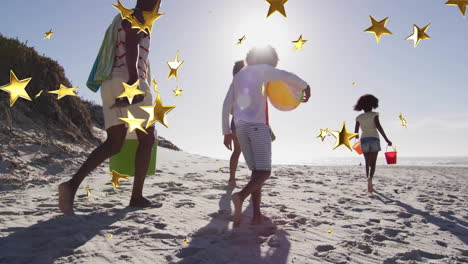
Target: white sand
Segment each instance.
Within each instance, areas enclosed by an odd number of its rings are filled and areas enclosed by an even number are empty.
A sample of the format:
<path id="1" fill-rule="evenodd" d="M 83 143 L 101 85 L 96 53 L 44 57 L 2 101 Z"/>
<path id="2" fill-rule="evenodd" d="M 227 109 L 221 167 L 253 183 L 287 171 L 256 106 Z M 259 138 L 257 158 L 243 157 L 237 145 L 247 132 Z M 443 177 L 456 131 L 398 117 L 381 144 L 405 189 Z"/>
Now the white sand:
<path id="1" fill-rule="evenodd" d="M 381 166 L 376 169 L 376 190 L 382 194 L 371 198 L 366 195 L 366 183 L 362 167 L 275 166 L 271 177 L 265 185 L 262 210 L 269 219 L 265 224 L 255 227 L 249 225 L 251 213 L 249 207 L 244 214 L 244 222 L 240 228 L 232 230 L 230 196 L 233 190 L 226 189 L 227 173 L 227 162 L 160 148 L 158 155 L 158 174 L 147 177 L 144 194 L 155 203 L 155 207 L 139 210 L 127 208 L 133 182 L 123 182 L 123 186 L 115 192 L 109 183 L 108 164 L 104 164 L 86 178 L 78 192 L 75 204 L 76 217 L 61 217 L 57 205 L 57 185 L 64 180 L 68 180 L 83 158 L 58 157 L 46 165 L 51 168 L 62 167 L 45 174 L 48 181 L 38 180 L 29 181 L 26 188 L 0 191 L 0 263 L 231 263 L 430 263 L 468 263 L 468 223 L 467 200 L 468 168 L 415 167 Z M 243 165 L 238 172 L 238 186 L 245 186 L 250 173 Z M 85 187 L 89 184 L 92 195 L 90 201 L 85 198 Z M 217 171 L 223 166 L 224 172 Z"/>

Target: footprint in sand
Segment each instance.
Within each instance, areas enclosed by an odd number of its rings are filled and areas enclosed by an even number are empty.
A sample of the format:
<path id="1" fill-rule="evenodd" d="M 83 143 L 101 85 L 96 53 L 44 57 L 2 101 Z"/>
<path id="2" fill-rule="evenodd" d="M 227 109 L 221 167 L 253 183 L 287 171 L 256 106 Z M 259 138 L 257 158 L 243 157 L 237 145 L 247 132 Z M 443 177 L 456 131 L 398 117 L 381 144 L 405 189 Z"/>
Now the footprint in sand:
<path id="1" fill-rule="evenodd" d="M 189 200 L 184 199 L 180 200 L 180 202 L 176 203 L 175 206 L 177 208 L 183 207 L 186 208 L 194 208 L 196 204 L 194 203 L 190 200 Z"/>

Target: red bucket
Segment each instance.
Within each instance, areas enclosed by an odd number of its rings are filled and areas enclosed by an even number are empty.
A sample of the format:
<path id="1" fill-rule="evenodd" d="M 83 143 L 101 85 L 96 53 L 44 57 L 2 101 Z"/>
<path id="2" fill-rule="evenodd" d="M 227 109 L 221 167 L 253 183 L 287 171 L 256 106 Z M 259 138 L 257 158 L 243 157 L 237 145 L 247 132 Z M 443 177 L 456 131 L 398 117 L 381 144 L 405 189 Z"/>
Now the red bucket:
<path id="1" fill-rule="evenodd" d="M 389 164 L 396 164 L 397 162 L 397 151 L 389 151 L 391 152 L 386 151 L 385 154 L 386 159 L 387 163 L 387 164 L 391 165 Z"/>
<path id="2" fill-rule="evenodd" d="M 357 141 L 353 146 L 353 148 L 356 152 L 357 153 L 360 155 L 364 154 L 363 153 L 361 148 L 360 141 Z"/>

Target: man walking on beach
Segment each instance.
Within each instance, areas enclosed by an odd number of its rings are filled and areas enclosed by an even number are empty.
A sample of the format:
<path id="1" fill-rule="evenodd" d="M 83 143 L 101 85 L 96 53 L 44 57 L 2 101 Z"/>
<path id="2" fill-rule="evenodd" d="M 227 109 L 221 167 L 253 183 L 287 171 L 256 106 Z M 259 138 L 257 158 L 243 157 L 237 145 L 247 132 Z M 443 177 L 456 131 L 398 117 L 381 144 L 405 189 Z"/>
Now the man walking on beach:
<path id="1" fill-rule="evenodd" d="M 101 87 L 105 127 L 107 134 L 107 140 L 95 149 L 70 180 L 59 185 L 59 208 L 64 215 L 73 215 L 73 202 L 77 190 L 86 176 L 108 158 L 120 152 L 126 136 L 127 130 L 125 123 L 118 118 L 126 118 L 128 110 L 137 118 L 146 120 L 147 114 L 139 107 L 152 105 L 152 97 L 148 80 L 149 75 L 148 58 L 150 47 L 150 36 L 148 32 L 133 28 L 131 23 L 119 14 L 108 28 L 97 59 L 88 82 L 88 87 L 96 92 Z M 154 131 L 154 125 L 146 129 L 147 135 L 141 131 L 136 131 L 139 142 L 135 160 L 135 178 L 129 206 L 144 207 L 150 206 L 150 201 L 143 197 L 142 191 L 151 156 L 151 151 L 155 140 Z M 144 13 L 159 11 L 161 0 L 137 0 L 136 6 L 133 10 L 132 19 L 144 24 Z M 132 104 L 125 98 L 116 98 L 124 91 L 123 82 L 129 85 L 136 84 L 139 80 L 139 89 L 145 94 L 133 98 Z"/>

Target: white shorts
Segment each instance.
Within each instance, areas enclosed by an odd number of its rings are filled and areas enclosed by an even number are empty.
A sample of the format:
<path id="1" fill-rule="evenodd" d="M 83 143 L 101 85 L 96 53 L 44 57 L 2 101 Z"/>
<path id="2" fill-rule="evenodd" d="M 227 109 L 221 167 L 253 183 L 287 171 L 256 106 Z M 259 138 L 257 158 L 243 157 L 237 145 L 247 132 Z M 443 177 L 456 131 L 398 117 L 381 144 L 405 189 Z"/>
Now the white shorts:
<path id="1" fill-rule="evenodd" d="M 150 106 L 153 104 L 152 99 L 152 95 L 148 83 L 144 80 L 140 79 L 139 89 L 146 93 L 143 101 L 137 104 L 130 105 L 126 107 L 111 107 L 115 102 L 115 100 L 124 90 L 122 83 L 128 80 L 120 77 L 114 77 L 110 80 L 104 81 L 101 86 L 101 94 L 103 106 L 105 129 L 106 130 L 111 127 L 118 125 L 125 124 L 127 127 L 127 123 L 118 118 L 127 118 L 127 110 L 129 110 L 135 118 L 142 119 L 146 119 L 149 117 L 148 113 L 141 109 L 140 106 Z M 145 127 L 146 125 L 146 121 L 142 126 Z"/>
<path id="2" fill-rule="evenodd" d="M 271 163 L 271 158 L 272 154 L 271 147 L 271 134 L 269 126 L 267 124 L 263 124 L 251 123 L 239 121 L 240 122 L 235 122 L 236 130 L 236 135 L 243 154 L 245 160 L 250 170 L 271 171 L 272 164 Z"/>

